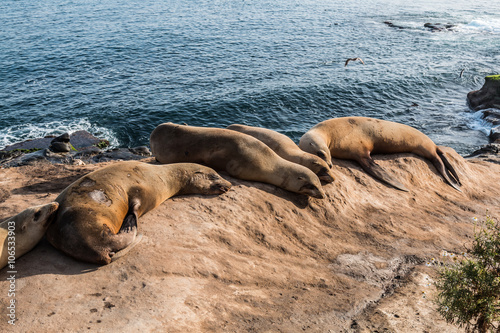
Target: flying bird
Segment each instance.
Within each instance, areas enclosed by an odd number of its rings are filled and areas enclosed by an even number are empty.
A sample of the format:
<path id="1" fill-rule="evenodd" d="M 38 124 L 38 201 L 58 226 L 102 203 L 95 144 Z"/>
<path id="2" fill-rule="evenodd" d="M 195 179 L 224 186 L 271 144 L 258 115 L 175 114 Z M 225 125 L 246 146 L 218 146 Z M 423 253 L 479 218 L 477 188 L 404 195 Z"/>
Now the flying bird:
<path id="1" fill-rule="evenodd" d="M 346 60 L 345 65 L 346 67 L 350 61 L 357 61 L 359 60 L 364 66 L 365 64 L 362 59 L 358 57 L 359 58 L 350 58 Z"/>

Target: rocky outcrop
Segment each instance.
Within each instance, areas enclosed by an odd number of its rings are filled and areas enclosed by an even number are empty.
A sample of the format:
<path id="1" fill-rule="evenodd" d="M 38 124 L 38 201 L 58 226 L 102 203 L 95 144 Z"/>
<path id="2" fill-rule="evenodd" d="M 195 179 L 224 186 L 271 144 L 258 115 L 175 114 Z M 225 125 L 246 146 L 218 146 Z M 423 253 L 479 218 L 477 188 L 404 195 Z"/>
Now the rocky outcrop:
<path id="1" fill-rule="evenodd" d="M 71 134 L 65 133 L 57 137 L 48 137 L 31 140 L 29 140 L 6 147 L 0 152 L 0 166 L 5 167 L 9 167 L 27 165 L 44 161 L 51 163 L 70 164 L 76 164 L 97 163 L 115 160 L 139 160 L 152 155 L 148 147 L 143 146 L 132 148 L 115 148 L 104 150 L 110 143 L 106 140 L 100 139 L 85 131 L 78 131 Z"/>
<path id="2" fill-rule="evenodd" d="M 445 323 L 437 313 L 432 299 L 434 268 L 424 265 L 431 258 L 440 258 L 441 251 L 460 252 L 470 242 L 474 228 L 473 217 L 500 216 L 500 165 L 476 159 L 464 159 L 449 148 L 445 152 L 458 173 L 463 185 L 460 193 L 443 182 L 430 162 L 411 154 L 375 155 L 376 162 L 399 178 L 411 191 L 401 192 L 382 184 L 365 173 L 355 162 L 337 160 L 334 166 L 336 181 L 324 186 L 326 199 L 307 198 L 270 185 L 224 177 L 233 183 L 232 189 L 221 196 L 182 196 L 171 199 L 140 218 L 138 227 L 144 239 L 121 259 L 102 267 L 75 261 L 44 242 L 16 261 L 16 327 L 2 325 L 14 332 L 33 332 L 33 327 L 42 332 L 302 332 L 459 332 L 464 331 Z M 51 201 L 68 185 L 81 176 L 106 164 L 68 165 L 36 164 L 0 170 L 0 220 L 31 206 Z M 8 291 L 11 284 L 5 269 L 0 272 L 0 290 Z M 0 300 L 0 307 L 6 310 L 10 299 L 6 294 Z"/>
<path id="3" fill-rule="evenodd" d="M 68 133 L 66 133 L 58 137 L 53 136 L 49 136 L 42 138 L 28 140 L 18 143 L 4 147 L 1 151 L 28 150 L 42 150 L 48 148 L 55 142 L 70 142 L 73 147 L 77 150 L 87 147 L 94 146 L 98 146 L 102 148 L 109 146 L 109 142 L 106 140 L 100 139 L 94 136 L 90 133 L 83 130 L 73 132 L 70 136 Z"/>
<path id="4" fill-rule="evenodd" d="M 492 75 L 490 76 L 486 76 L 484 84 L 480 90 L 472 91 L 467 94 L 467 100 L 470 107 L 475 111 L 490 108 L 495 108 L 500 109 L 500 75 Z"/>
<path id="5" fill-rule="evenodd" d="M 485 76 L 485 82 L 483 86 L 480 90 L 472 91 L 468 93 L 467 98 L 468 103 L 471 109 L 475 111 L 486 109 L 491 109 L 483 111 L 482 118 L 494 125 L 496 126 L 491 130 L 489 137 L 491 142 L 496 143 L 500 143 L 500 126 L 495 125 L 500 125 L 500 110 L 493 110 L 495 109 L 500 109 L 500 75 Z"/>

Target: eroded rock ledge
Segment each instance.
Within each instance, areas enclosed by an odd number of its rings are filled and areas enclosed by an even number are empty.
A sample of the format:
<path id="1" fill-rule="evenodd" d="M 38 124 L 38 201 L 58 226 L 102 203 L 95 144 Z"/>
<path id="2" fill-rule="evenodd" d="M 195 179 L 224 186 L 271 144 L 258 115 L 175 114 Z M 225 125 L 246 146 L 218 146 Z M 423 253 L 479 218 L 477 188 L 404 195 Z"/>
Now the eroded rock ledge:
<path id="1" fill-rule="evenodd" d="M 75 261 L 44 242 L 16 262 L 18 287 L 16 331 L 29 331 L 36 326 L 41 331 L 157 331 L 180 332 L 320 332 L 429 331 L 460 332 L 454 327 L 446 324 L 433 309 L 430 282 L 434 271 L 423 263 L 433 257 L 439 258 L 441 250 L 458 253 L 471 238 L 474 226 L 473 217 L 500 216 L 500 165 L 474 158 L 466 160 L 450 149 L 445 149 L 451 162 L 455 167 L 463 184 L 461 193 L 446 185 L 429 162 L 410 154 L 380 155 L 373 156 L 381 166 L 407 185 L 409 192 L 401 192 L 388 187 L 365 174 L 355 162 L 337 161 L 335 165 L 336 182 L 324 186 L 327 197 L 323 200 L 306 198 L 269 185 L 238 180 L 225 175 L 234 188 L 219 197 L 192 196 L 175 197 L 139 219 L 139 229 L 144 239 L 124 257 L 108 266 L 100 267 Z M 38 163 L 5 169 L 0 174 L 0 220 L 29 206 L 53 200 L 65 187 L 82 175 L 112 162 L 102 164 L 72 165 Z M 5 270 L 0 272 L 0 290 L 8 290 Z M 5 307 L 7 298 L 2 297 L 0 306 Z"/>

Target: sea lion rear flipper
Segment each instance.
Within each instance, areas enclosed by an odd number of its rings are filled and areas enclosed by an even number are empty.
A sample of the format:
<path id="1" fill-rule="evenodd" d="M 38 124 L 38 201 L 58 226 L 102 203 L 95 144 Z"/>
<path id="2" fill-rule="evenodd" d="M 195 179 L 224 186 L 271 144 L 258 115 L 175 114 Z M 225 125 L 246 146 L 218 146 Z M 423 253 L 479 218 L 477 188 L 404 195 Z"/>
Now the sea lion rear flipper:
<path id="1" fill-rule="evenodd" d="M 140 205 L 139 200 L 132 199 L 129 205 L 129 209 L 123 221 L 119 231 L 114 237 L 118 237 L 119 241 L 115 244 L 118 246 L 117 252 L 110 252 L 111 262 L 116 260 L 124 255 L 142 239 L 142 234 L 137 234 L 137 226 L 138 216 L 137 212 Z"/>
<path id="2" fill-rule="evenodd" d="M 455 170 L 451 164 L 445 156 L 444 152 L 442 152 L 438 147 L 437 152 L 440 158 L 444 164 L 446 168 L 447 172 L 451 173 L 451 174 L 458 185 L 461 186 L 461 183 L 459 179 L 458 175 Z"/>
<path id="3" fill-rule="evenodd" d="M 390 176 L 383 168 L 376 164 L 374 160 L 369 157 L 367 158 L 361 159 L 358 161 L 362 168 L 369 174 L 375 178 L 384 182 L 400 190 L 405 191 L 409 191 L 404 185 L 395 179 Z"/>
<path id="4" fill-rule="evenodd" d="M 127 253 L 136 245 L 142 240 L 143 235 L 139 233 L 140 234 L 137 234 L 135 238 L 128 246 L 112 255 L 111 258 L 111 262 L 113 262 L 125 255 Z"/>

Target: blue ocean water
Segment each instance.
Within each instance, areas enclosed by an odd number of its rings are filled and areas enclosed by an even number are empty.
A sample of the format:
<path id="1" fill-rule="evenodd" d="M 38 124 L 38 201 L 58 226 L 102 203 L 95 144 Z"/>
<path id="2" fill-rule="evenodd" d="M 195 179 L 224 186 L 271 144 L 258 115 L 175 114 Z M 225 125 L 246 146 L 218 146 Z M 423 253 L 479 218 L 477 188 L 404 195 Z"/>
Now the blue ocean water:
<path id="1" fill-rule="evenodd" d="M 233 123 L 267 127 L 288 135 L 296 141 L 313 125 L 328 118 L 352 115 L 367 116 L 406 123 L 426 133 L 438 144 L 450 146 L 465 155 L 487 141 L 488 125 L 466 107 L 466 93 L 481 88 L 485 75 L 500 74 L 500 1 L 428 0 L 412 3 L 396 0 L 339 1 L 295 0 L 191 0 L 187 1 L 159 0 L 53 0 L 49 2 L 21 0 L 3 0 L 0 4 L 0 147 L 27 139 L 83 129 L 109 140 L 115 146 L 147 145 L 150 133 L 157 124 L 169 121 L 191 125 L 224 127 Z M 431 32 L 423 26 L 426 22 L 455 24 L 454 31 Z M 344 67 L 346 58 L 361 57 L 365 63 L 353 62 Z M 390 28 L 384 21 L 389 21 L 406 29 Z"/>

